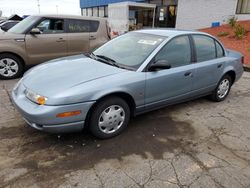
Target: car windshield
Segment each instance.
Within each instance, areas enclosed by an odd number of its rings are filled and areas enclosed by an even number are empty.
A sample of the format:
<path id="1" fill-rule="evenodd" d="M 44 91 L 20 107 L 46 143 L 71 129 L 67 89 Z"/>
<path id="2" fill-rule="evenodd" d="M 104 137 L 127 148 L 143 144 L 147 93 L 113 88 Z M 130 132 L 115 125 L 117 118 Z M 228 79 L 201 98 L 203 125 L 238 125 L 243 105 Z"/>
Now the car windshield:
<path id="1" fill-rule="evenodd" d="M 136 32 L 130 32 L 112 40 L 99 48 L 93 52 L 93 55 L 97 57 L 113 60 L 112 61 L 123 67 L 127 67 L 134 70 L 138 69 L 140 66 L 145 60 L 162 42 L 166 37 L 161 36 L 142 33 Z"/>
<path id="2" fill-rule="evenodd" d="M 17 24 L 9 30 L 7 31 L 9 32 L 18 34 L 22 34 L 30 27 L 40 19 L 40 17 L 34 16 L 30 16 L 26 18 Z"/>

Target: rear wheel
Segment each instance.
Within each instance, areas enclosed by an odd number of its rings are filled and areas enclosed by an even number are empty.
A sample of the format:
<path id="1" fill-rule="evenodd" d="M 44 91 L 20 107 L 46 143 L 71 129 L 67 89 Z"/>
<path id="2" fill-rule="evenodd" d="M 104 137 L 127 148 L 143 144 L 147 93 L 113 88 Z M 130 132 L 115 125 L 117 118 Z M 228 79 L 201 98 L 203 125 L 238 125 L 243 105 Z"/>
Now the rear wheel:
<path id="1" fill-rule="evenodd" d="M 225 99 L 228 95 L 230 91 L 232 84 L 232 78 L 228 75 L 224 75 L 220 81 L 219 82 L 215 90 L 214 89 L 212 96 L 211 94 L 211 99 L 214 101 L 219 102 L 225 100 Z"/>
<path id="2" fill-rule="evenodd" d="M 24 67 L 21 60 L 16 56 L 12 54 L 6 53 L 2 54 L 0 54 L 0 78 L 3 79 L 13 79 L 19 77 L 23 73 Z"/>
<path id="3" fill-rule="evenodd" d="M 128 104 L 122 99 L 118 97 L 110 97 L 108 98 L 103 100 L 97 104 L 92 112 L 92 114 L 90 120 L 90 130 L 93 135 L 99 138 L 104 139 L 110 138 L 115 136 L 121 133 L 127 126 L 129 122 L 130 116 L 130 110 Z"/>

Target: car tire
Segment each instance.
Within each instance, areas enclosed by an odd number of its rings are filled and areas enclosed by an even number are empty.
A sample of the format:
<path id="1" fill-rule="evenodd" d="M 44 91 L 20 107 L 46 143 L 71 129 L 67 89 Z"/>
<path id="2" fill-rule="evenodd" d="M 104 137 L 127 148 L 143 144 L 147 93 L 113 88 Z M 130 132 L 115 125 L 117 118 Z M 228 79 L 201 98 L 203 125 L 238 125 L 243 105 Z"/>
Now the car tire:
<path id="1" fill-rule="evenodd" d="M 228 95 L 230 91 L 232 84 L 232 78 L 228 75 L 227 74 L 223 76 L 219 82 L 216 88 L 213 92 L 211 96 L 210 95 L 211 100 L 215 101 L 216 102 L 220 102 L 225 100 L 225 99 Z"/>
<path id="2" fill-rule="evenodd" d="M 5 80 L 17 78 L 21 76 L 24 70 L 24 67 L 21 59 L 18 57 L 12 54 L 6 53 L 2 53 L 4 54 L 0 54 L 0 79 L 4 79 Z"/>
<path id="3" fill-rule="evenodd" d="M 122 99 L 118 97 L 110 97 L 100 101 L 94 108 L 91 115 L 90 119 L 89 128 L 92 134 L 96 137 L 102 139 L 106 139 L 119 135 L 127 126 L 129 122 L 130 118 L 130 109 L 127 103 Z"/>

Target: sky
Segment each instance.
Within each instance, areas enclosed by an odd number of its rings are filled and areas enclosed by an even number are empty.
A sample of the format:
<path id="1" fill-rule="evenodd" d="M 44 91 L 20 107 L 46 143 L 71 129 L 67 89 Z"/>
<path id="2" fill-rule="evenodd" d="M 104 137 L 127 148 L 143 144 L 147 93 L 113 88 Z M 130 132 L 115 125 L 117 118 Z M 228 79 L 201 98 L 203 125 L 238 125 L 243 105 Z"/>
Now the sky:
<path id="1" fill-rule="evenodd" d="M 40 4 L 40 13 L 43 14 L 57 14 L 57 9 L 59 14 L 67 14 L 80 15 L 80 8 L 79 1 L 81 0 L 39 0 Z M 0 10 L 1 10 L 3 14 L 2 16 L 9 16 L 13 14 L 17 14 L 21 16 L 23 15 L 27 15 L 38 14 L 38 0 L 0 0 Z"/>

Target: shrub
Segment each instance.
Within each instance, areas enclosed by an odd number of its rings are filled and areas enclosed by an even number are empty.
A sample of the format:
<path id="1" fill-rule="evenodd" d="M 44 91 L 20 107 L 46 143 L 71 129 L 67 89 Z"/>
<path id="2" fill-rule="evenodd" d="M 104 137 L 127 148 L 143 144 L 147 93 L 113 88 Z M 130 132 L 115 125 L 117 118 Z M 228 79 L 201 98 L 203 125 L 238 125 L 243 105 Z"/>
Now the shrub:
<path id="1" fill-rule="evenodd" d="M 225 32 L 223 31 L 217 34 L 219 35 L 216 36 L 223 37 L 230 35 L 229 34 L 229 32 Z"/>
<path id="2" fill-rule="evenodd" d="M 241 39 L 246 35 L 247 31 L 244 27 L 239 24 L 238 24 L 234 26 L 234 33 L 236 37 L 236 38 Z"/>
<path id="3" fill-rule="evenodd" d="M 233 16 L 228 19 L 228 23 L 233 29 L 235 27 L 237 22 L 238 18 L 234 16 Z"/>

